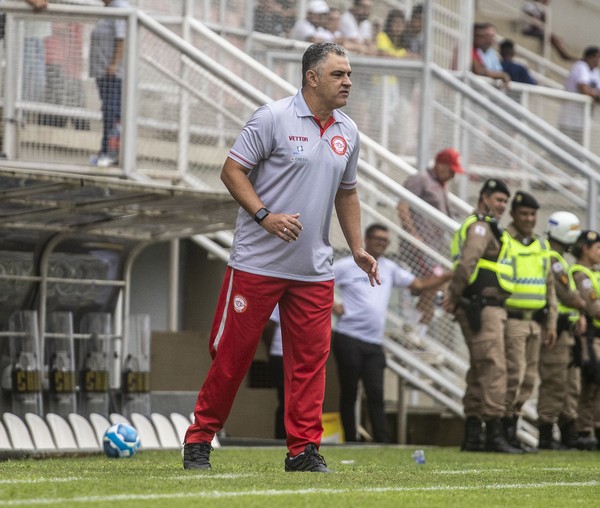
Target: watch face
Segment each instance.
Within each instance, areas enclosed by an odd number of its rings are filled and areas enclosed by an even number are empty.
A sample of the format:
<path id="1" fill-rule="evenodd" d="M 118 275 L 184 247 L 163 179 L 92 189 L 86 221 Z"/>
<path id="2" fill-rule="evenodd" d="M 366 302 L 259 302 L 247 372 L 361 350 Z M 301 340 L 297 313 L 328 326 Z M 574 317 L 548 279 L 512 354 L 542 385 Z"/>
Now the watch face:
<path id="1" fill-rule="evenodd" d="M 258 221 L 262 221 L 269 213 L 265 208 L 262 208 L 256 213 L 255 218 Z"/>

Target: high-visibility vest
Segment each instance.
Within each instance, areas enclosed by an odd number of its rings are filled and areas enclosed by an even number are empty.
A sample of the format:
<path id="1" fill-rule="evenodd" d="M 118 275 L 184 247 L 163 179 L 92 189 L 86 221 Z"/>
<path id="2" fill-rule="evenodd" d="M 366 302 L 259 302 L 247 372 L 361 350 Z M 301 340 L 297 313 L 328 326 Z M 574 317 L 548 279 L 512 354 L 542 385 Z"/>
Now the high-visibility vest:
<path id="1" fill-rule="evenodd" d="M 582 272 L 589 278 L 591 282 L 596 295 L 600 297 L 600 283 L 599 281 L 600 273 L 596 272 L 585 266 L 580 264 L 575 264 L 570 267 L 569 273 L 574 277 L 575 272 Z M 600 319 L 592 319 L 592 323 L 595 328 L 600 329 Z"/>
<path id="2" fill-rule="evenodd" d="M 469 288 L 473 289 L 477 287 L 477 292 L 484 287 L 489 287 L 489 282 L 493 280 L 493 284 L 499 287 L 508 293 L 512 293 L 514 274 L 513 267 L 513 263 L 509 253 L 511 241 L 510 236 L 504 230 L 500 235 L 499 239 L 501 246 L 497 259 L 488 259 L 480 258 L 477 263 L 474 271 L 469 280 Z M 468 228 L 477 221 L 481 221 L 491 223 L 496 220 L 491 217 L 473 214 L 466 219 L 458 230 L 454 234 L 451 246 L 451 254 L 455 268 L 462 256 L 462 252 L 466 238 Z M 495 277 L 489 277 L 490 271 Z"/>
<path id="3" fill-rule="evenodd" d="M 568 277 L 568 285 L 569 289 L 575 292 L 577 291 L 577 287 L 570 271 L 568 263 L 560 253 L 554 250 L 551 250 L 551 258 L 554 258 L 562 265 L 564 274 Z M 578 310 L 571 307 L 565 306 L 562 302 L 558 301 L 557 309 L 559 314 L 565 314 L 569 316 L 569 321 L 574 322 L 579 318 L 580 314 Z"/>
<path id="4" fill-rule="evenodd" d="M 549 262 L 550 246 L 546 239 L 535 239 L 531 244 L 525 245 L 515 240 L 511 242 L 511 255 L 515 262 L 514 269 L 515 275 L 513 291 L 511 296 L 505 302 L 507 308 L 529 309 L 534 310 L 545 308 L 547 301 L 547 279 L 550 267 Z"/>

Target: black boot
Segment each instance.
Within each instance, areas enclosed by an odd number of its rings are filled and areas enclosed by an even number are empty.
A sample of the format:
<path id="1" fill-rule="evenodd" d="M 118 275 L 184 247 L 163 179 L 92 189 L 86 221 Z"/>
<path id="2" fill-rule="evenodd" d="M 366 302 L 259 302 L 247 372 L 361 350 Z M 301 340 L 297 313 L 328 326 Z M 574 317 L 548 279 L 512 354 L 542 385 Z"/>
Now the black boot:
<path id="1" fill-rule="evenodd" d="M 539 439 L 538 448 L 541 449 L 552 450 L 556 451 L 569 449 L 561 443 L 555 440 L 553 436 L 553 423 L 539 423 Z"/>
<path id="2" fill-rule="evenodd" d="M 478 417 L 470 416 L 465 419 L 465 429 L 464 440 L 461 447 L 461 451 L 467 451 L 474 452 L 485 451 L 484 434 L 483 436 L 482 422 Z"/>
<path id="3" fill-rule="evenodd" d="M 503 423 L 500 419 L 494 419 L 486 422 L 486 438 L 485 447 L 486 451 L 493 452 L 515 454 L 520 454 L 525 453 L 521 449 L 510 445 L 505 437 Z"/>
<path id="4" fill-rule="evenodd" d="M 517 434 L 518 415 L 510 417 L 503 417 L 502 422 L 507 442 L 513 447 L 521 449 L 523 452 L 532 453 L 538 450 L 523 443 L 518 439 Z"/>
<path id="5" fill-rule="evenodd" d="M 598 445 L 598 441 L 594 435 L 590 432 L 583 431 L 578 433 L 577 440 L 575 444 L 577 449 L 591 451 L 596 450 Z"/>
<path id="6" fill-rule="evenodd" d="M 559 427 L 561 435 L 561 442 L 564 447 L 568 449 L 572 449 L 577 448 L 577 443 L 578 435 L 576 429 L 574 420 L 570 420 L 565 423 Z"/>

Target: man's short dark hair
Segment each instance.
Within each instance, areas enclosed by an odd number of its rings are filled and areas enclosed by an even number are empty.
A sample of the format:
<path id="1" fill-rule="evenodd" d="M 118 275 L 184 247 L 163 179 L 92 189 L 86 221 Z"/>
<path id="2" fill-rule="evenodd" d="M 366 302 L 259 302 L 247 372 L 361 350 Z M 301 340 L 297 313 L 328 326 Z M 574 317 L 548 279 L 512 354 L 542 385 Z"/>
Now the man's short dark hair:
<path id="1" fill-rule="evenodd" d="M 411 19 L 416 16 L 423 15 L 423 4 L 418 4 L 414 5 L 412 10 L 411 13 Z"/>
<path id="2" fill-rule="evenodd" d="M 583 53 L 583 59 L 585 59 L 596 56 L 600 53 L 600 47 L 596 46 L 589 46 L 587 47 L 586 47 Z"/>
<path id="3" fill-rule="evenodd" d="M 302 86 L 306 85 L 306 75 L 308 70 L 314 70 L 318 75 L 320 73 L 322 65 L 325 60 L 327 55 L 332 52 L 340 56 L 346 56 L 346 51 L 344 47 L 336 43 L 330 42 L 321 42 L 313 44 L 307 48 L 302 57 Z"/>
<path id="4" fill-rule="evenodd" d="M 514 43 L 513 41 L 509 39 L 505 39 L 500 43 L 499 48 L 500 55 L 503 57 L 512 54 L 514 51 Z"/>
<path id="5" fill-rule="evenodd" d="M 390 230 L 388 227 L 380 223 L 373 223 L 366 228 L 365 235 L 367 237 L 371 237 L 375 231 L 384 231 L 386 232 Z"/>

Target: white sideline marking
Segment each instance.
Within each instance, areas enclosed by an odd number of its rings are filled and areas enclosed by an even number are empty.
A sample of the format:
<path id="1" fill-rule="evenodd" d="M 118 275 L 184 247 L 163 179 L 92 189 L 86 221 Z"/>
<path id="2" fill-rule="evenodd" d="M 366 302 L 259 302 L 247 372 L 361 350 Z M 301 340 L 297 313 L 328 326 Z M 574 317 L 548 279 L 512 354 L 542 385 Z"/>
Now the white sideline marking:
<path id="1" fill-rule="evenodd" d="M 19 484 L 29 484 L 49 482 L 55 483 L 56 482 L 63 482 L 80 481 L 84 479 L 80 477 L 63 477 L 61 478 L 49 478 L 27 479 L 18 479 L 4 480 L 0 480 L 0 484 L 4 485 Z"/>
<path id="2" fill-rule="evenodd" d="M 509 468 L 495 468 L 493 469 L 477 469 L 455 470 L 432 470 L 431 473 L 443 475 L 454 475 L 473 474 L 477 474 L 491 472 L 506 472 L 512 470 Z M 565 471 L 568 469 L 564 467 L 532 467 L 531 470 L 552 471 Z"/>
<path id="3" fill-rule="evenodd" d="M 147 500 L 160 500 L 193 498 L 216 499 L 252 496 L 259 497 L 306 494 L 350 494 L 358 492 L 363 493 L 410 492 L 462 491 L 483 490 L 497 490 L 530 489 L 552 487 L 581 487 L 600 486 L 600 481 L 590 481 L 588 482 L 549 482 L 526 484 L 496 484 L 484 486 L 442 486 L 420 487 L 393 487 L 350 489 L 321 489 L 275 490 L 223 491 L 188 493 L 127 495 L 99 496 L 87 496 L 71 498 L 37 498 L 17 500 L 0 501 L 0 506 L 20 506 L 31 505 L 87 503 Z"/>

